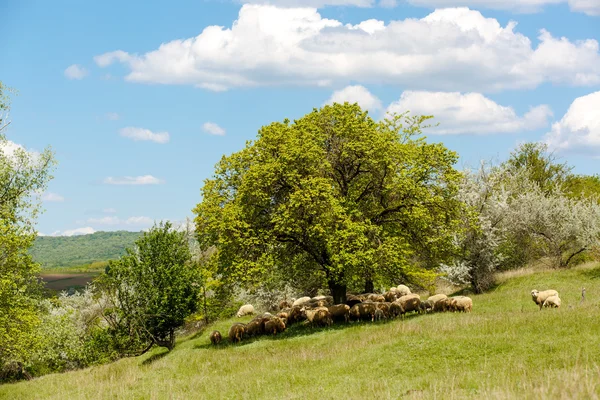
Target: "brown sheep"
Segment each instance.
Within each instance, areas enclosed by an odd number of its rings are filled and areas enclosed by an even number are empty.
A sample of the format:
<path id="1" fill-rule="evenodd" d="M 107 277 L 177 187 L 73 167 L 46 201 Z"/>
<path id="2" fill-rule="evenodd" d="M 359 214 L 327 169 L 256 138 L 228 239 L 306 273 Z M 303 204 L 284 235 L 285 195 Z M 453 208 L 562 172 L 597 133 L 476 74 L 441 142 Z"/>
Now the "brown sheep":
<path id="1" fill-rule="evenodd" d="M 397 291 L 390 291 L 388 292 L 387 292 L 383 295 L 386 302 L 390 302 L 390 303 L 396 300 L 397 300 Z M 394 289 L 396 289 L 395 287 Z"/>
<path id="2" fill-rule="evenodd" d="M 229 332 L 229 338 L 233 343 L 237 343 L 241 341 L 243 338 L 245 334 L 246 330 L 246 324 L 240 323 L 235 323 L 230 327 Z"/>
<path id="3" fill-rule="evenodd" d="M 373 321 L 375 312 L 377 308 L 375 303 L 361 303 L 353 306 L 350 310 L 349 314 L 352 319 L 357 320 L 369 320 Z"/>
<path id="4" fill-rule="evenodd" d="M 452 304 L 453 300 L 450 298 L 444 298 L 434 303 L 433 307 L 433 311 L 436 312 L 442 312 L 451 311 L 452 309 Z"/>
<path id="5" fill-rule="evenodd" d="M 464 296 L 459 296 L 452 298 L 452 309 L 453 311 L 464 312 L 471 312 L 472 310 L 473 303 L 471 298 Z"/>
<path id="6" fill-rule="evenodd" d="M 302 312 L 303 307 L 299 306 L 295 306 L 293 307 L 292 307 L 289 313 L 288 320 L 288 326 L 294 323 L 299 322 L 300 322 L 306 319 L 306 318 Z"/>
<path id="7" fill-rule="evenodd" d="M 427 304 L 427 308 L 434 308 L 435 304 L 436 303 L 441 300 L 444 299 L 448 298 L 448 296 L 444 294 L 438 294 L 428 297 L 428 299 L 424 302 Z"/>
<path id="8" fill-rule="evenodd" d="M 284 321 L 280 318 L 278 317 L 274 317 L 270 319 L 265 323 L 265 333 L 270 334 L 271 332 L 274 336 L 278 333 L 283 332 L 286 328 Z"/>
<path id="9" fill-rule="evenodd" d="M 352 308 L 353 306 L 362 302 L 356 295 L 348 294 L 346 298 L 346 302 L 345 304 Z"/>
<path id="10" fill-rule="evenodd" d="M 377 309 L 375 312 L 374 317 L 374 321 L 380 321 L 386 318 L 382 310 L 381 309 Z"/>
<path id="11" fill-rule="evenodd" d="M 287 308 L 291 308 L 292 307 L 292 303 L 290 301 L 286 300 L 282 300 L 279 304 L 279 310 L 283 310 Z"/>
<path id="12" fill-rule="evenodd" d="M 214 345 L 218 345 L 222 340 L 222 336 L 220 332 L 218 331 L 213 331 L 210 335 L 209 337 L 212 344 Z"/>
<path id="13" fill-rule="evenodd" d="M 385 302 L 379 302 L 381 303 L 376 303 L 376 307 L 377 309 L 382 311 L 386 319 L 390 317 L 390 307 L 391 303 Z"/>
<path id="14" fill-rule="evenodd" d="M 303 312 L 309 322 L 310 322 L 311 326 L 328 326 L 333 323 L 331 315 L 327 308 L 323 308 L 315 310 L 311 310 L 304 308 Z"/>
<path id="15" fill-rule="evenodd" d="M 347 323 L 349 319 L 349 312 L 350 308 L 348 305 L 344 304 L 339 304 L 332 306 L 328 307 L 328 310 L 331 315 L 332 319 L 337 320 L 342 320 Z"/>
<path id="16" fill-rule="evenodd" d="M 544 301 L 549 297 L 554 296 L 558 296 L 558 292 L 555 290 L 547 290 L 540 292 L 535 289 L 531 291 L 532 300 L 538 305 L 539 305 L 540 310 L 542 309 Z"/>
<path id="17" fill-rule="evenodd" d="M 264 333 L 264 328 L 265 324 L 268 319 L 262 318 L 263 317 L 258 317 L 246 324 L 245 332 L 245 336 L 250 337 L 256 336 L 260 335 Z"/>
<path id="18" fill-rule="evenodd" d="M 370 294 L 367 296 L 368 300 L 375 302 L 385 302 L 386 300 L 384 296 L 377 294 Z"/>
<path id="19" fill-rule="evenodd" d="M 408 312 L 414 311 L 419 313 L 420 307 L 420 296 L 417 294 L 411 294 L 400 297 L 396 302 L 403 308 L 401 313 L 402 317 Z"/>
<path id="20" fill-rule="evenodd" d="M 394 302 L 391 303 L 389 307 L 389 311 L 390 317 L 394 318 L 402 314 L 403 310 L 401 306 L 401 305 L 394 301 Z"/>

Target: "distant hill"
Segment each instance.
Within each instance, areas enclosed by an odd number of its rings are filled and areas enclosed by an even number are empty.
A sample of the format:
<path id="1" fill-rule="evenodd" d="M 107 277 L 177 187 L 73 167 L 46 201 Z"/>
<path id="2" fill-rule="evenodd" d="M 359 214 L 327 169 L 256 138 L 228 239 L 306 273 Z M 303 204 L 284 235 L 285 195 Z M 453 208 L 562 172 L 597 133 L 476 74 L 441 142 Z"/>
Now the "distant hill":
<path id="1" fill-rule="evenodd" d="M 30 251 L 30 253 L 36 262 L 42 263 L 42 268 L 68 267 L 91 263 L 97 261 L 102 261 L 116 259 L 125 253 L 125 249 L 133 246 L 136 239 L 141 236 L 142 232 L 113 231 L 111 232 L 97 232 L 93 234 L 67 237 L 56 236 L 58 237 L 43 236 L 36 238 L 35 242 Z"/>

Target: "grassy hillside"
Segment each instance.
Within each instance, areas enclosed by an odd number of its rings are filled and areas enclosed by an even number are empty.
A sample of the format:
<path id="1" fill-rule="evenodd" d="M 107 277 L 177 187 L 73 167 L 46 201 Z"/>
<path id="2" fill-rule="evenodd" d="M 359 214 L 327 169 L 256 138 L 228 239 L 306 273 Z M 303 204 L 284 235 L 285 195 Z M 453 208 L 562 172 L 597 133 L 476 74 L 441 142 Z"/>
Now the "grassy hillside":
<path id="1" fill-rule="evenodd" d="M 505 279 L 493 292 L 473 297 L 475 306 L 471 314 L 434 314 L 381 323 L 352 324 L 312 330 L 305 327 L 293 327 L 277 338 L 266 337 L 236 345 L 210 346 L 207 335 L 211 329 L 201 335 L 182 339 L 171 353 L 158 349 L 141 357 L 122 360 L 112 364 L 64 374 L 46 376 L 35 380 L 0 387 L 0 398 L 23 399 L 37 398 L 58 399 L 137 398 L 152 399 L 226 398 L 331 399 L 399 398 L 420 399 L 509 398 L 528 399 L 555 398 L 559 399 L 598 398 L 600 393 L 600 265 L 596 264 L 565 271 L 522 272 Z M 528 294 L 533 289 L 556 288 L 561 294 L 563 305 L 559 310 L 539 310 Z M 218 322 L 214 327 L 225 334 L 233 320 Z M 587 302 L 579 304 L 582 285 L 587 288 Z"/>
<path id="2" fill-rule="evenodd" d="M 123 255 L 126 247 L 132 247 L 135 241 L 141 234 L 141 232 L 113 231 L 115 232 L 97 232 L 93 234 L 68 237 L 50 237 L 48 236 L 38 237 L 30 251 L 35 261 L 41 263 L 43 268 L 68 267 L 79 266 L 83 264 L 90 264 L 94 262 L 116 259 Z"/>

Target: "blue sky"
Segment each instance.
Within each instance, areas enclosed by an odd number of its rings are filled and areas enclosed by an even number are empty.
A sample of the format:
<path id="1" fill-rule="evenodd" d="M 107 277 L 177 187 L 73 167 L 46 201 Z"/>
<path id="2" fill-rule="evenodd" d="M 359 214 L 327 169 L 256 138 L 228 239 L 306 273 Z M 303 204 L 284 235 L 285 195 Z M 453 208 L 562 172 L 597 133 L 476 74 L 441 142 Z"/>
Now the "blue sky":
<path id="1" fill-rule="evenodd" d="M 43 202 L 46 211 L 39 219 L 38 228 L 44 235 L 119 229 L 140 230 L 161 219 L 183 220 L 200 200 L 200 188 L 221 156 L 241 149 L 263 124 L 298 117 L 327 102 L 339 100 L 357 101 L 379 119 L 389 110 L 434 114 L 441 126 L 427 134 L 430 141 L 441 141 L 461 155 L 458 168 L 491 159 L 503 160 L 520 141 L 545 141 L 580 174 L 600 174 L 600 0 L 464 0 L 455 2 L 447 0 L 273 0 L 270 5 L 259 2 L 201 1 L 142 2 L 18 1 L 0 1 L 0 55 L 0 80 L 20 92 L 13 100 L 8 139 L 33 151 L 51 144 L 60 163 Z"/>

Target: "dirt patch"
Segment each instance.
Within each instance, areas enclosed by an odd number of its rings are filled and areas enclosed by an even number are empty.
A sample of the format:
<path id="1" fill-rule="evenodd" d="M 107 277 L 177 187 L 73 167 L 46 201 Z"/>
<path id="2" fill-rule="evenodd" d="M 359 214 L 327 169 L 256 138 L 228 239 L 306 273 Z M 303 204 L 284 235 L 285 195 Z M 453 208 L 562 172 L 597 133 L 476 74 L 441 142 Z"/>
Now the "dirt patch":
<path id="1" fill-rule="evenodd" d="M 40 275 L 40 277 L 44 283 L 46 289 L 55 292 L 67 291 L 72 288 L 76 290 L 82 289 L 90 282 L 100 274 L 98 273 L 44 273 Z"/>

